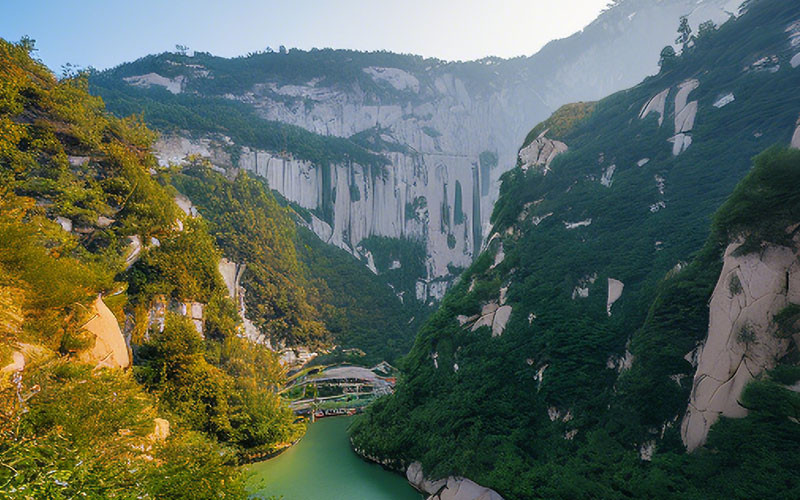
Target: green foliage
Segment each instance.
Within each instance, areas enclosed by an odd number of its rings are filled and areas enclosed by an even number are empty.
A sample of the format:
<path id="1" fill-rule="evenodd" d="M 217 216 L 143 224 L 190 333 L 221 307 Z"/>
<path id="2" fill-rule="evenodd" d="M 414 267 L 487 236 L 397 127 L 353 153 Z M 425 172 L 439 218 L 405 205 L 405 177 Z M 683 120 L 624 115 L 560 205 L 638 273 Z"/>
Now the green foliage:
<path id="1" fill-rule="evenodd" d="M 422 126 L 422 131 L 428 136 L 435 139 L 441 136 L 442 135 L 439 131 L 432 127 L 428 126 Z"/>
<path id="2" fill-rule="evenodd" d="M 795 174 L 800 163 L 797 152 L 771 148 L 751 162 L 751 158 L 776 143 L 786 144 L 795 128 L 800 101 L 790 90 L 800 84 L 800 73 L 785 68 L 785 19 L 800 18 L 800 7 L 773 0 L 752 3 L 748 13 L 704 35 L 702 41 L 639 85 L 601 100 L 556 137 L 570 148 L 553 161 L 548 175 L 517 169 L 506 172 L 492 217 L 494 238 L 421 328 L 412 349 L 400 365 L 402 374 L 394 395 L 379 400 L 361 416 L 351 430 L 352 443 L 367 454 L 406 463 L 419 459 L 431 478 L 460 474 L 499 491 L 505 498 L 794 498 L 800 481 L 795 466 L 797 395 L 769 381 L 752 384 L 741 400 L 751 413 L 745 420 L 722 420 L 713 427 L 706 447 L 688 456 L 680 440 L 679 421 L 685 412 L 695 370 L 686 358 L 708 334 L 708 301 L 721 272 L 724 248 L 740 236 L 784 245 L 793 235 L 786 230 L 800 219 Z M 639 120 L 639 111 L 653 96 L 692 77 L 701 84 L 690 96 L 700 104 L 691 147 L 675 157 L 668 141 L 674 131 L 651 116 Z M 493 337 L 488 327 L 471 330 L 469 322 L 507 286 L 506 301 L 513 309 L 502 335 Z M 764 53 L 781 53 L 782 70 L 771 74 L 741 71 Z M 607 314 L 608 278 L 624 282 L 623 294 Z M 724 91 L 736 94 L 736 107 L 713 108 L 712 104 Z M 639 459 L 639 448 L 652 442 L 657 451 L 649 463 Z M 611 188 L 597 182 L 611 164 L 617 165 Z M 571 298 L 578 285 L 590 288 L 588 298 Z M 526 144 L 552 124 L 544 123 L 529 134 Z M 568 229 L 566 223 L 591 219 L 591 224 Z M 746 331 L 741 341 L 752 345 L 756 334 Z M 493 265 L 501 241 L 505 259 Z M 662 199 L 666 206 L 654 211 L 649 208 Z M 665 120 L 674 113 L 668 98 Z"/>
<path id="3" fill-rule="evenodd" d="M 248 317 L 273 340 L 285 340 L 291 343 L 319 344 L 328 341 L 326 329 L 316 318 L 316 313 L 309 303 L 305 288 L 306 282 L 295 249 L 295 226 L 286 209 L 282 208 L 262 183 L 242 173 L 232 182 L 206 167 L 187 168 L 183 173 L 171 175 L 172 183 L 198 206 L 201 213 L 209 222 L 209 230 L 228 259 L 247 265 L 241 284 L 245 287 Z"/>
<path id="4" fill-rule="evenodd" d="M 596 102 L 577 102 L 563 105 L 552 114 L 549 118 L 532 129 L 527 135 L 523 143 L 522 148 L 526 147 L 545 131 L 547 131 L 547 137 L 554 139 L 561 139 L 574 129 L 577 125 L 594 111 Z"/>
<path id="5" fill-rule="evenodd" d="M 773 318 L 773 322 L 776 324 L 777 328 L 776 334 L 781 337 L 786 338 L 790 337 L 798 332 L 798 323 L 800 320 L 800 305 L 791 303 L 779 311 Z"/>
<path id="6" fill-rule="evenodd" d="M 407 203 L 405 207 L 405 220 L 415 220 L 420 221 L 419 212 L 427 208 L 427 199 L 423 196 L 417 196 L 411 203 Z"/>
<path id="7" fill-rule="evenodd" d="M 752 344 L 756 339 L 756 334 L 755 330 L 753 326 L 747 323 L 745 323 L 739 327 L 737 332 L 736 337 L 737 342 L 745 344 Z"/>
<path id="8" fill-rule="evenodd" d="M 479 156 L 479 163 L 482 168 L 488 168 L 490 169 L 496 167 L 498 164 L 498 157 L 496 153 L 491 151 L 483 151 Z"/>
<path id="9" fill-rule="evenodd" d="M 729 280 L 728 286 L 730 295 L 732 297 L 738 295 L 743 292 L 742 284 L 738 274 L 732 274 Z"/>
<path id="10" fill-rule="evenodd" d="M 800 366 L 780 364 L 768 373 L 771 379 L 778 383 L 791 386 L 800 381 Z"/>
<path id="11" fill-rule="evenodd" d="M 155 400 L 138 385 L 129 374 L 118 371 L 92 372 L 92 367 L 53 359 L 39 366 L 26 368 L 21 394 L 28 394 L 26 403 L 19 404 L 13 388 L 3 390 L 0 399 L 3 418 L 0 422 L 0 496 L 11 499 L 47 498 L 64 499 L 77 497 L 95 499 L 115 498 L 134 499 L 145 495 L 155 498 L 187 499 L 202 498 L 244 498 L 244 491 L 236 469 L 230 465 L 231 453 L 203 435 L 189 432 L 180 425 L 172 425 L 169 438 L 164 442 L 153 441 L 148 435 L 154 430 Z"/>
<path id="12" fill-rule="evenodd" d="M 24 373 L 0 375 L 0 495 L 4 498 L 244 498 L 244 492 L 236 461 L 236 452 L 245 447 L 270 451 L 298 437 L 302 430 L 275 390 L 285 376 L 275 355 L 237 338 L 238 317 L 235 307 L 227 297 L 217 270 L 220 255 L 203 219 L 184 218 L 172 200 L 172 189 L 160 184 L 156 160 L 149 152 L 155 135 L 135 119 L 119 119 L 107 114 L 100 99 L 88 95 L 85 75 L 56 80 L 42 64 L 31 59 L 29 41 L 16 45 L 0 40 L 0 239 L 0 355 L 5 361 L 15 349 L 26 358 Z M 206 341 L 186 318 L 170 316 L 163 332 L 153 331 L 145 346 L 132 345 L 138 366 L 133 369 L 145 388 L 127 372 L 81 364 L 73 358 L 95 342 L 82 327 L 90 318 L 90 304 L 100 293 L 117 318 L 134 319 L 134 332 L 146 333 L 147 310 L 156 295 L 164 295 L 168 301 L 203 301 L 206 305 Z M 172 424 L 170 437 L 163 442 L 152 435 L 156 416 L 167 416 Z M 138 262 L 132 265 L 130 239 L 144 242 Z"/>
<path id="13" fill-rule="evenodd" d="M 455 184 L 454 212 L 453 223 L 456 225 L 462 224 L 464 221 L 465 215 L 463 211 L 462 188 L 460 182 L 457 180 Z"/>
<path id="14" fill-rule="evenodd" d="M 692 30 L 689 24 L 687 16 L 681 16 L 679 26 L 677 31 L 679 35 L 674 42 L 677 44 L 682 45 L 684 51 L 687 49 L 694 38 L 692 34 Z"/>
<path id="15" fill-rule="evenodd" d="M 671 69 L 675 62 L 677 55 L 674 48 L 670 45 L 664 47 L 660 53 L 659 63 L 659 67 L 663 70 L 667 70 Z"/>
<path id="16" fill-rule="evenodd" d="M 344 163 L 350 161 L 380 170 L 388 163 L 387 159 L 371 152 L 349 139 L 315 134 L 297 126 L 262 119 L 246 104 L 222 97 L 189 93 L 173 94 L 162 88 L 149 89 L 132 87 L 112 74 L 99 74 L 91 76 L 92 90 L 107 102 L 110 111 L 121 116 L 136 115 L 141 117 L 151 126 L 163 131 L 188 131 L 195 134 L 219 133 L 228 136 L 237 144 L 279 152 L 323 166 L 332 163 Z"/>
<path id="17" fill-rule="evenodd" d="M 208 304 L 216 291 L 221 289 L 223 285 L 217 267 L 220 257 L 213 240 L 209 235 L 202 219 L 188 218 L 184 223 L 184 230 L 161 239 L 158 246 L 145 251 L 143 257 L 128 271 L 129 291 L 133 301 L 147 303 L 155 296 L 159 294 L 179 300 L 191 299 Z"/>
<path id="18" fill-rule="evenodd" d="M 379 272 L 377 276 L 346 252 L 323 242 L 308 229 L 298 228 L 298 253 L 306 270 L 317 306 L 328 329 L 342 348 L 359 348 L 367 355 L 360 357 L 344 357 L 335 353 L 317 358 L 320 363 L 340 361 L 371 365 L 383 360 L 393 363 L 410 349 L 414 333 L 429 313 L 429 307 L 416 301 L 414 289 L 417 277 L 424 274 L 425 249 L 418 241 L 373 237 L 362 241 L 362 246 L 372 252 Z M 391 263 L 396 260 L 400 262 L 401 268 L 390 269 Z M 394 293 L 402 293 L 402 302 Z"/>
<path id="19" fill-rule="evenodd" d="M 275 391 L 282 381 L 285 374 L 278 367 L 277 357 L 258 346 L 250 345 L 235 337 L 229 337 L 220 345 L 206 347 L 202 338 L 190 320 L 181 316 L 168 315 L 164 330 L 152 332 L 151 337 L 139 350 L 139 364 L 136 368 L 137 378 L 147 387 L 156 393 L 172 414 L 189 428 L 207 433 L 222 441 L 232 442 L 249 448 L 258 447 L 268 448 L 290 441 L 298 436 L 300 429 L 292 423 L 293 415 L 281 402 Z"/>
<path id="20" fill-rule="evenodd" d="M 726 202 L 716 214 L 714 220 L 714 231 L 718 233 L 721 241 L 734 241 L 738 238 L 743 238 L 744 242 L 740 251 L 745 253 L 756 251 L 766 244 L 789 245 L 794 235 L 786 229 L 800 220 L 800 193 L 794 188 L 800 180 L 800 151 L 783 149 L 775 147 L 766 151 L 755 158 L 755 165 L 744 180 L 739 184 Z"/>

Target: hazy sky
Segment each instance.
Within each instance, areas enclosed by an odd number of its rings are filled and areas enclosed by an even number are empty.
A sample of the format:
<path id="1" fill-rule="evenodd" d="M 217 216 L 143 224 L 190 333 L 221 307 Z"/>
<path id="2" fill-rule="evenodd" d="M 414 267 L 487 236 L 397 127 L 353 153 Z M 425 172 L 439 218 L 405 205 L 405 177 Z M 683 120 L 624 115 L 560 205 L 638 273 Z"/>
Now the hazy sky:
<path id="1" fill-rule="evenodd" d="M 491 55 L 506 57 L 532 54 L 550 40 L 567 36 L 592 22 L 609 0 L 228 0 L 0 0 L 0 37 L 15 41 L 25 34 L 36 40 L 40 58 L 57 73 L 66 62 L 102 69 L 152 53 L 174 50 L 175 43 L 222 56 L 233 56 L 280 45 L 305 49 L 330 47 L 369 50 L 383 49 L 451 60 L 469 60 Z"/>

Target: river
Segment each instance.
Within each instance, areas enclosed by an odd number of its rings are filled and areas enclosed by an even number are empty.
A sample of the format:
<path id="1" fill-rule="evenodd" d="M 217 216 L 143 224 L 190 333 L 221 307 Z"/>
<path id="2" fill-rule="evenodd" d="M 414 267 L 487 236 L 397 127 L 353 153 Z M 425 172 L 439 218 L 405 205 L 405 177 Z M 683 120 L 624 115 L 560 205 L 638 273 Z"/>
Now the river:
<path id="1" fill-rule="evenodd" d="M 423 497 L 412 488 L 402 476 L 385 470 L 377 464 L 369 463 L 359 458 L 350 447 L 346 430 L 353 417 L 328 417 L 310 425 L 305 435 L 298 444 L 276 457 L 250 466 L 251 477 L 248 481 L 248 490 L 253 498 L 268 498 L 272 496 L 286 500 L 419 500 Z"/>

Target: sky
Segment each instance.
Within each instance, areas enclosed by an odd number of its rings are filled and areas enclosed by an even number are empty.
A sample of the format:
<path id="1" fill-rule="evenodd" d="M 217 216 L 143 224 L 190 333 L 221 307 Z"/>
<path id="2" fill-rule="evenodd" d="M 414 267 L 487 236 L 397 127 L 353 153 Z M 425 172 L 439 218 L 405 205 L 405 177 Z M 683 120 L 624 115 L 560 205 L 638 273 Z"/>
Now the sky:
<path id="1" fill-rule="evenodd" d="M 327 48 L 389 51 L 416 54 L 448 60 L 470 60 L 490 56 L 510 57 L 533 54 L 550 40 L 566 37 L 590 23 L 610 0 L 233 0 L 0 0 L 0 37 L 17 42 L 24 34 L 36 40 L 39 58 L 57 73 L 65 63 L 104 69 L 153 53 L 175 50 L 176 43 L 221 56 L 230 57 L 284 45 L 288 48 Z"/>

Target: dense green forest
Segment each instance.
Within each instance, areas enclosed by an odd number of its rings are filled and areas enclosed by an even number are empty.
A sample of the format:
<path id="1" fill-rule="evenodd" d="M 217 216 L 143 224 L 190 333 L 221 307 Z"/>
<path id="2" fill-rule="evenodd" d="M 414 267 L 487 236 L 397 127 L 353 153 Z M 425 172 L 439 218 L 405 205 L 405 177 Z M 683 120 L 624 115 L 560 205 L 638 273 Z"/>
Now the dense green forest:
<path id="1" fill-rule="evenodd" d="M 570 148 L 554 160 L 549 170 L 515 168 L 505 174 L 493 217 L 493 239 L 420 330 L 412 350 L 400 365 L 403 372 L 396 393 L 375 403 L 352 430 L 353 444 L 367 455 L 406 464 L 419 459 L 429 477 L 466 476 L 501 493 L 506 498 L 795 498 L 800 488 L 795 452 L 800 432 L 794 422 L 798 396 L 781 385 L 796 381 L 795 366 L 782 366 L 747 388 L 741 399 L 751 414 L 740 420 L 723 419 L 713 427 L 705 448 L 687 456 L 681 442 L 679 420 L 685 411 L 695 369 L 684 356 L 705 338 L 708 326 L 708 299 L 720 272 L 722 251 L 733 237 L 749 231 L 757 249 L 759 241 L 787 242 L 781 230 L 800 219 L 796 189 L 800 167 L 800 153 L 769 147 L 789 144 L 800 109 L 800 72 L 788 63 L 793 55 L 786 28 L 800 17 L 800 7 L 790 2 L 765 0 L 750 2 L 744 15 L 694 38 L 681 55 L 666 59 L 659 74 L 594 104 L 565 107 L 549 121 L 533 129 L 525 146 L 547 129 Z M 678 86 L 694 77 L 700 85 L 688 95 L 699 106 L 689 148 L 675 156 L 671 142 Z M 472 330 L 459 324 L 503 298 L 514 309 L 501 335 L 493 337 L 491 327 Z M 638 116 L 649 100 L 667 88 L 668 92 L 662 125 L 656 115 Z M 622 296 L 611 306 L 607 305 L 607 279 L 624 282 Z M 652 441 L 655 453 L 649 461 L 640 458 L 640 449 Z M 730 92 L 736 101 L 723 106 L 713 105 Z M 775 55 L 774 63 L 766 70 L 756 61 Z M 795 312 L 787 310 L 785 324 L 792 325 Z"/>
<path id="2" fill-rule="evenodd" d="M 240 339 L 238 314 L 216 269 L 221 253 L 204 220 L 184 216 L 173 201 L 174 189 L 165 183 L 150 149 L 156 135 L 135 118 L 119 119 L 106 112 L 100 98 L 89 96 L 87 79 L 83 75 L 57 80 L 44 65 L 31 58 L 33 43 L 25 38 L 16 45 L 0 39 L 0 365 L 19 366 L 0 373 L 0 496 L 7 498 L 242 498 L 244 493 L 237 462 L 241 452 L 270 452 L 296 439 L 304 431 L 274 389 L 286 379 L 275 353 Z M 100 296 L 132 343 L 133 369 L 103 368 L 89 354 L 97 340 L 84 325 L 98 315 L 91 304 Z M 170 305 L 193 302 L 204 305 L 203 332 Z M 156 303 L 170 304 L 163 329 L 148 320 Z M 160 418 L 169 421 L 168 431 L 159 428 Z"/>

